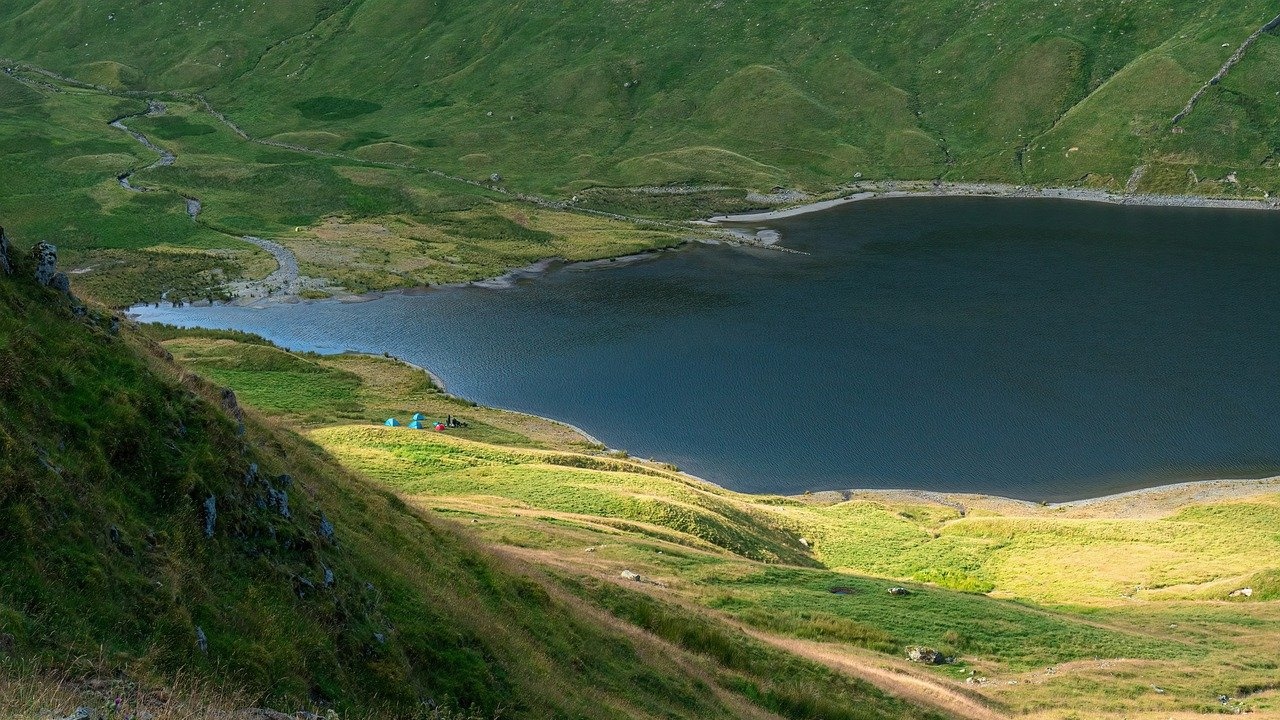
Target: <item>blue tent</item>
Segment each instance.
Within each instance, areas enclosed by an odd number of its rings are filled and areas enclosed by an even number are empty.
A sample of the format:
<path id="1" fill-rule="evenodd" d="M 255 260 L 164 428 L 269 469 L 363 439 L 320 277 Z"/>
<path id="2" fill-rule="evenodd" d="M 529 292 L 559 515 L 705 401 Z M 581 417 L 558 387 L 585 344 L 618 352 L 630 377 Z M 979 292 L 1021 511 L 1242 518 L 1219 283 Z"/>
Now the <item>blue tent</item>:
<path id="1" fill-rule="evenodd" d="M 384 424 L 385 425 L 391 427 L 397 427 L 402 425 L 397 419 L 393 418 L 388 418 Z"/>
<path id="2" fill-rule="evenodd" d="M 410 418 L 414 421 L 424 421 L 428 419 L 424 414 L 420 413 L 416 413 Z"/>
<path id="3" fill-rule="evenodd" d="M 426 427 L 422 421 L 414 420 L 409 423 L 408 427 L 412 429 L 419 430 L 425 429 Z"/>

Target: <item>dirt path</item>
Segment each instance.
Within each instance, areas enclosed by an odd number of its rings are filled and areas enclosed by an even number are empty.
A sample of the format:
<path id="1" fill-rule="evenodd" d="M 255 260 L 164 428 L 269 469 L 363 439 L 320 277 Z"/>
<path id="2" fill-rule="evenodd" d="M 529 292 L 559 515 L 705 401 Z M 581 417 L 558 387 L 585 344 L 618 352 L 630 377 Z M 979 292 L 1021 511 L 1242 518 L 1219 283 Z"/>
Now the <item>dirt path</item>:
<path id="1" fill-rule="evenodd" d="M 947 681 L 930 677 L 888 658 L 862 657 L 841 647 L 817 642 L 776 636 L 739 626 L 740 630 L 764 643 L 824 665 L 831 669 L 863 680 L 878 687 L 887 693 L 919 705 L 930 707 L 966 720 L 1004 720 L 1010 716 L 997 711 Z"/>
<path id="2" fill-rule="evenodd" d="M 979 696 L 948 680 L 934 676 L 906 662 L 889 656 L 839 645 L 804 640 L 770 634 L 743 624 L 727 616 L 691 603 L 661 584 L 619 580 L 613 565 L 570 560 L 553 551 L 501 546 L 491 548 L 497 553 L 574 574 L 588 574 L 603 580 L 652 594 L 664 601 L 681 606 L 689 612 L 706 615 L 760 642 L 827 667 L 836 672 L 867 682 L 889 695 L 966 720 L 1007 720 L 1010 716 L 987 705 Z"/>

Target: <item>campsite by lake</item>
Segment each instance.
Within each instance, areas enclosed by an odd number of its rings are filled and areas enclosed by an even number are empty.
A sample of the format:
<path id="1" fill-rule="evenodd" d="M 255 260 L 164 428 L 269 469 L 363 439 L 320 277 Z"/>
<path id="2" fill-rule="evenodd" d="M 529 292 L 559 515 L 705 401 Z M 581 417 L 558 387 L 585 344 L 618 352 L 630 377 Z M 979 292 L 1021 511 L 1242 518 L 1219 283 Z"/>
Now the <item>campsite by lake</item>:
<path id="1" fill-rule="evenodd" d="M 479 403 L 542 415 L 579 426 L 611 447 L 662 460 L 737 491 L 786 494 L 847 488 L 900 488 L 989 494 L 1038 501 L 1072 500 L 1184 480 L 1275 475 L 1280 459 L 1280 213 L 994 198 L 905 198 L 863 202 L 767 223 L 795 254 L 750 247 L 694 245 L 627 261 L 558 266 L 517 281 L 388 294 L 366 302 L 316 301 L 255 307 L 140 307 L 130 311 L 142 321 L 249 331 L 288 348 L 307 351 L 388 353 L 432 370 L 452 393 Z"/>

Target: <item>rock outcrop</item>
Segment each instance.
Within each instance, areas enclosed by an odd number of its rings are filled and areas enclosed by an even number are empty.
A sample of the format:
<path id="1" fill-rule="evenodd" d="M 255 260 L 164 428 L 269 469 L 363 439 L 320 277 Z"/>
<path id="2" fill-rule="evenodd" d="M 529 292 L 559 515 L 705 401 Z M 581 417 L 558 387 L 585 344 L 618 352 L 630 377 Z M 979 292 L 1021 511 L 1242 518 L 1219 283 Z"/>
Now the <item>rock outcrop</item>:
<path id="1" fill-rule="evenodd" d="M 11 275 L 13 270 L 11 259 L 11 244 L 2 227 L 0 227 L 0 273 L 7 275 Z"/>
<path id="2" fill-rule="evenodd" d="M 34 278 L 39 285 L 52 288 L 70 296 L 70 285 L 68 275 L 57 270 L 57 247 L 47 242 L 41 242 L 33 247 L 32 253 L 35 263 Z"/>
<path id="3" fill-rule="evenodd" d="M 45 286 L 49 286 L 57 272 L 57 247 L 45 242 L 40 242 L 32 248 L 32 255 L 35 262 L 35 278 L 38 284 Z"/>
<path id="4" fill-rule="evenodd" d="M 907 659 L 913 662 L 925 664 L 938 665 L 946 664 L 950 661 L 943 653 L 931 648 L 915 646 L 907 648 L 906 653 Z"/>
<path id="5" fill-rule="evenodd" d="M 215 495 L 211 495 L 203 502 L 204 518 L 204 533 L 206 538 L 212 538 L 215 533 L 217 514 L 217 503 Z"/>
<path id="6" fill-rule="evenodd" d="M 243 412 L 238 404 L 238 400 L 234 392 L 230 389 L 223 389 L 221 393 L 221 402 L 222 408 L 237 422 L 237 435 L 243 435 L 245 431 Z"/>

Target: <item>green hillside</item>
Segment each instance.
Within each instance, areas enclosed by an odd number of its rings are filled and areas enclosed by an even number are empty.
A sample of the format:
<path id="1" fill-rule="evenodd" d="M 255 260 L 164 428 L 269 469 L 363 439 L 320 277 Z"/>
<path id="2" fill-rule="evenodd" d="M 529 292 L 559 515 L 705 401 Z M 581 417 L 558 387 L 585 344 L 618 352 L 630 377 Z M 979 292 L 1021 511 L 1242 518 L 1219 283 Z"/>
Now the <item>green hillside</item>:
<path id="1" fill-rule="evenodd" d="M 500 172 L 512 186 L 559 194 L 596 185 L 724 184 L 766 190 L 777 184 L 820 190 L 862 177 L 1077 184 L 1082 178 L 1119 190 L 1137 165 L 1153 164 L 1153 189 L 1235 192 L 1280 191 L 1274 170 L 1280 100 L 1273 66 L 1280 38 L 1266 35 L 1172 135 L 1171 119 L 1249 35 L 1277 15 L 1271 3 L 1066 0 L 1055 4 L 901 0 L 867 5 L 813 1 L 710 3 L 408 3 L 398 0 L 150 4 L 107 8 L 82 0 L 66 6 L 21 0 L 0 11 L 1 53 L 113 88 L 198 89 L 255 135 L 304 136 L 323 148 L 386 152 L 478 179 Z M 1237 170 L 1241 187 L 1172 182 L 1169 164 L 1213 181 Z"/>
<path id="2" fill-rule="evenodd" d="M 159 299 L 198 300 L 245 292 L 228 281 L 262 281 L 275 263 L 243 237 L 267 238 L 295 252 L 312 297 L 479 279 L 547 257 L 593 259 L 664 247 L 714 232 L 678 221 L 821 196 L 860 181 L 976 181 L 1260 199 L 1280 196 L 1280 79 L 1270 70 L 1280 58 L 1280 38 L 1274 29 L 1257 37 L 1221 82 L 1205 86 L 1229 57 L 1276 15 L 1264 1 L 1191 3 L 1066 0 L 1055 4 L 897 1 L 884 5 L 809 2 L 509 4 L 341 0 L 151 3 L 110 8 L 83 0 L 68 4 L 15 0 L 0 10 L 0 213 L 22 235 L 58 242 L 82 292 L 114 307 Z M 1172 120 L 1204 85 L 1198 104 L 1175 126 Z M 147 138 L 150 148 L 109 122 L 118 119 Z"/>
<path id="3" fill-rule="evenodd" d="M 823 702 L 856 708 L 825 717 L 894 718 L 914 711 L 861 683 L 755 645 L 747 638 L 709 629 L 683 646 L 629 628 L 521 562 L 494 557 L 440 516 L 412 508 L 396 493 L 342 470 L 321 448 L 233 403 L 233 396 L 175 365 L 167 351 L 109 315 L 36 285 L 22 244 L 14 277 L 0 275 L 0 717 L 45 717 L 52 706 L 70 710 L 93 687 L 104 705 L 120 694 L 135 712 L 175 688 L 194 692 L 207 711 L 221 702 L 335 710 L 345 717 L 450 717 L 433 712 L 462 707 L 478 717 L 809 717 Z M 757 660 L 729 664 L 703 647 L 712 644 Z M 73 680 L 69 693 L 50 697 L 47 682 Z M 643 601 L 614 593 L 611 601 L 625 608 Z M 179 707 L 164 717 L 187 717 Z"/>

